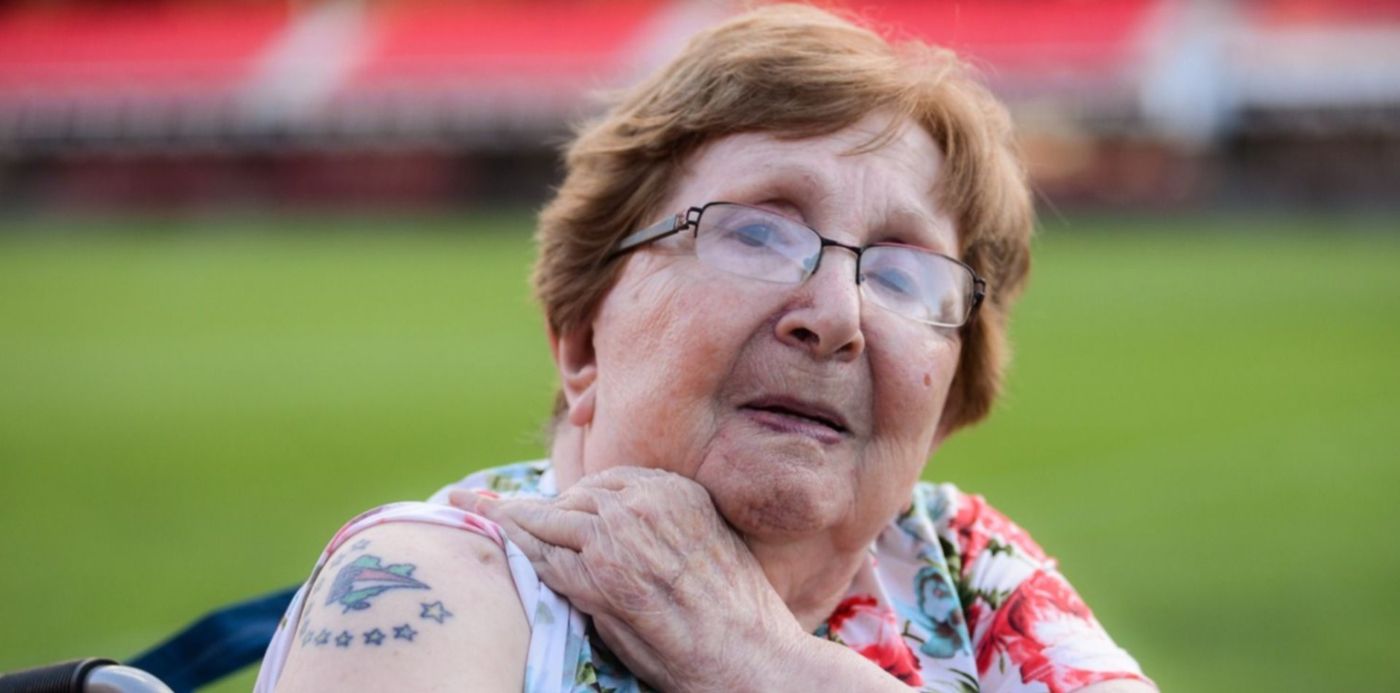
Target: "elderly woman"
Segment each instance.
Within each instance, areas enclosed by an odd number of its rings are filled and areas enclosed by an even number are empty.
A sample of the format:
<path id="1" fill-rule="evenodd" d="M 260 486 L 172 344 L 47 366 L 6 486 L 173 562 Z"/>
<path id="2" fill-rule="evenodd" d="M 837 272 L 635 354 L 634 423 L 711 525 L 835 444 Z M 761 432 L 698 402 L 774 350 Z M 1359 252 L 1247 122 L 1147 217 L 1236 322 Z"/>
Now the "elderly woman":
<path id="1" fill-rule="evenodd" d="M 1032 209 L 1002 109 L 947 52 L 916 45 L 893 47 L 875 34 L 814 8 L 768 6 L 693 38 L 681 55 L 582 132 L 567 153 L 567 178 L 540 218 L 537 287 L 561 384 L 549 460 L 489 469 L 442 490 L 428 503 L 399 503 L 365 513 L 338 532 L 290 609 L 264 663 L 257 690 L 730 690 L 1153 691 L 1130 655 L 1115 646 L 1045 553 L 1020 529 L 975 496 L 919 480 L 927 460 L 950 434 L 985 417 L 1001 383 L 1008 311 L 1027 274 Z"/>

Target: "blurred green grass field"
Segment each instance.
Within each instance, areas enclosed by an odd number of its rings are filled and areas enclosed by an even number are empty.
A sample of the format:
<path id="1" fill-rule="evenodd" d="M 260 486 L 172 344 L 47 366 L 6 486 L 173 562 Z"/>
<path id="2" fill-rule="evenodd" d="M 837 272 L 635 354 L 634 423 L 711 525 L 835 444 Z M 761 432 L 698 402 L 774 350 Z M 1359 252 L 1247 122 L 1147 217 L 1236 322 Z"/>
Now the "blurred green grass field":
<path id="1" fill-rule="evenodd" d="M 541 455 L 540 426 L 551 400 L 552 374 L 539 316 L 527 297 L 528 219 L 508 216 L 432 219 L 157 222 L 12 222 L 0 226 L 0 556 L 0 671 L 86 654 L 128 657 L 216 605 L 299 581 L 339 523 L 361 510 L 389 500 L 419 498 L 475 468 Z M 1396 220 L 1191 218 L 1052 221 L 1038 241 L 1034 279 L 1014 322 L 1017 358 L 1007 397 L 990 421 L 949 441 L 925 474 L 986 495 L 1045 544 L 1118 640 L 1167 691 L 1399 690 L 1397 609 L 1400 461 L 1400 241 Z M 216 690 L 248 690 L 247 672 Z"/>

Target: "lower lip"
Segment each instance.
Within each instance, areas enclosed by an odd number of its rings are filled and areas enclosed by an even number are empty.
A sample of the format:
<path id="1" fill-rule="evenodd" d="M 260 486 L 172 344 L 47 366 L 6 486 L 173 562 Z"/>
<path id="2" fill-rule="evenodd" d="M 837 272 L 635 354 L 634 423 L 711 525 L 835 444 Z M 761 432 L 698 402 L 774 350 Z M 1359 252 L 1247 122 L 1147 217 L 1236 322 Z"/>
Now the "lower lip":
<path id="1" fill-rule="evenodd" d="M 746 408 L 742 410 L 749 419 L 768 429 L 784 433 L 801 435 L 812 438 L 824 444 L 835 444 L 841 442 L 844 437 L 843 433 L 830 427 L 805 418 L 759 409 Z"/>

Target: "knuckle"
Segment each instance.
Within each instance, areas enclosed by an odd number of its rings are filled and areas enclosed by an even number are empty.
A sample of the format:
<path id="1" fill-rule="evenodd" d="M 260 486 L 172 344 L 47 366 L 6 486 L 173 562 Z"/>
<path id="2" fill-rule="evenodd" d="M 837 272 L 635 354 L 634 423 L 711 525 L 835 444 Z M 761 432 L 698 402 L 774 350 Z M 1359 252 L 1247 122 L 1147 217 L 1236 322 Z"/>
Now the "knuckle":
<path id="1" fill-rule="evenodd" d="M 626 503 L 623 507 L 629 515 L 644 524 L 649 525 L 659 519 L 659 514 L 658 509 L 649 503 L 634 501 Z"/>
<path id="2" fill-rule="evenodd" d="M 652 602 L 652 592 L 643 585 L 633 580 L 622 580 L 611 586 L 613 587 L 608 592 L 616 606 L 627 613 L 637 613 L 649 610 Z"/>
<path id="3" fill-rule="evenodd" d="M 613 480 L 626 481 L 634 477 L 641 468 L 629 465 L 621 465 L 605 469 L 598 473 L 590 476 L 594 477 L 595 483 L 600 482 Z"/>
<path id="4" fill-rule="evenodd" d="M 685 492 L 695 497 L 709 499 L 709 492 L 705 487 L 698 482 L 692 479 L 681 477 L 679 481 L 680 486 L 685 489 Z"/>
<path id="5" fill-rule="evenodd" d="M 650 591 L 646 586 L 635 574 L 633 568 L 612 556 L 607 556 L 595 560 L 590 571 L 594 581 L 600 592 L 607 595 L 610 600 L 627 609 L 634 609 L 646 603 L 649 599 Z"/>

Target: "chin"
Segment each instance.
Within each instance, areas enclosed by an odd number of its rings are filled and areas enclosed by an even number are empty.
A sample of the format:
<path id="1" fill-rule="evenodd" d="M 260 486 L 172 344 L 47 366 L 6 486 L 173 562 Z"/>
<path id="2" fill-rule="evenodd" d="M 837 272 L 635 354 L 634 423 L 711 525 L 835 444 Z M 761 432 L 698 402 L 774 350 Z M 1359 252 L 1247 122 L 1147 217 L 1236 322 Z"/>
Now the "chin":
<path id="1" fill-rule="evenodd" d="M 850 506 L 850 480 L 846 475 L 833 474 L 830 467 L 800 463 L 783 459 L 740 459 L 725 457 L 702 465 L 695 479 L 709 491 L 719 513 L 737 530 L 746 535 L 762 539 L 774 539 L 807 537 L 829 530 L 844 518 Z"/>

